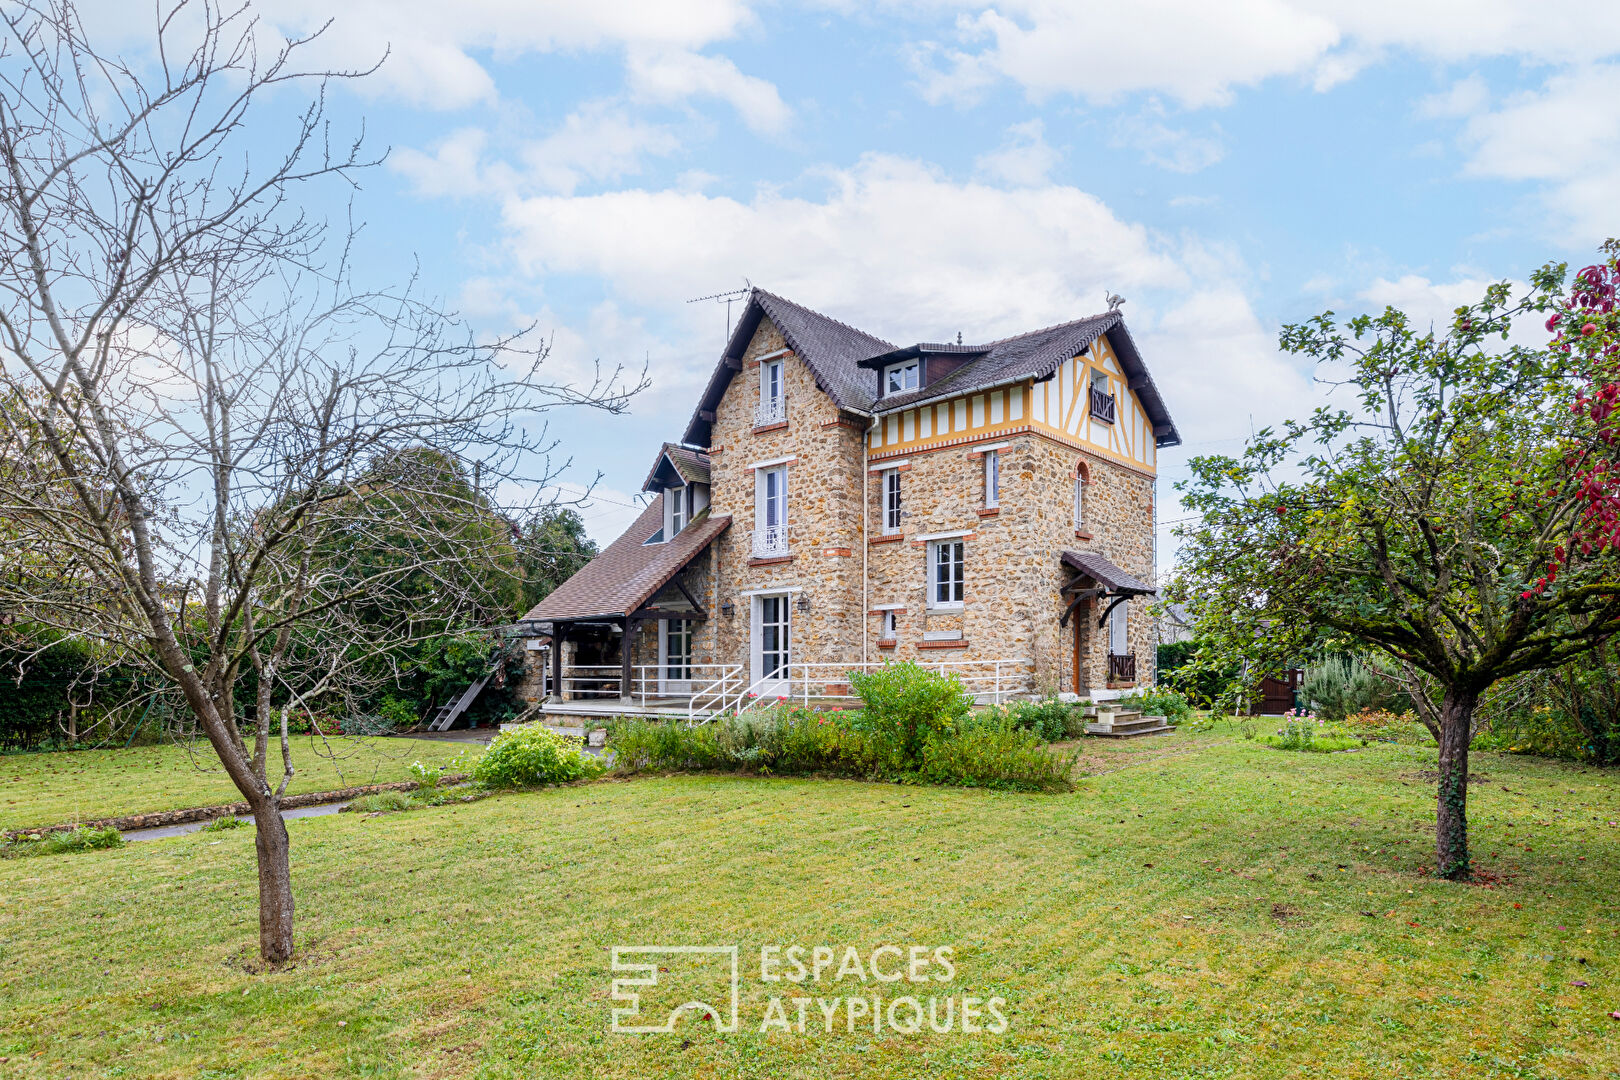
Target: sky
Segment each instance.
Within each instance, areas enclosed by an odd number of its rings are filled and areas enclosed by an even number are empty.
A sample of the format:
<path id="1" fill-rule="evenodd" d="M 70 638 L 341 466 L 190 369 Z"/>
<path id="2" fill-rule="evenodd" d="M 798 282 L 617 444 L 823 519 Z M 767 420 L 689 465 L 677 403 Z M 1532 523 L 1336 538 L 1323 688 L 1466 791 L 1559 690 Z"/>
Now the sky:
<path id="1" fill-rule="evenodd" d="M 1253 429 L 1306 413 L 1324 394 L 1307 367 L 1276 349 L 1280 326 L 1329 309 L 1346 314 L 1393 305 L 1429 319 L 1549 260 L 1588 263 L 1603 238 L 1620 232 L 1620 6 L 1477 0 L 1194 0 L 806 3 L 735 0 L 413 0 L 256 0 L 266 28 L 300 34 L 332 21 L 312 48 L 331 65 L 381 68 L 333 91 L 335 120 L 364 124 L 369 145 L 388 156 L 353 196 L 366 266 L 379 274 L 418 264 L 424 285 L 489 335 L 531 324 L 550 342 L 553 376 L 589 380 L 599 365 L 646 372 L 652 383 L 622 416 L 556 412 L 549 427 L 571 460 L 570 493 L 601 478 L 581 511 L 592 537 L 606 544 L 626 525 L 660 442 L 678 440 L 725 339 L 727 307 L 693 299 L 755 283 L 894 342 L 991 339 L 1099 312 L 1109 291 L 1125 296 L 1124 314 L 1185 441 L 1160 456 L 1161 571 L 1178 514 L 1173 487 L 1191 455 L 1236 452 Z"/>

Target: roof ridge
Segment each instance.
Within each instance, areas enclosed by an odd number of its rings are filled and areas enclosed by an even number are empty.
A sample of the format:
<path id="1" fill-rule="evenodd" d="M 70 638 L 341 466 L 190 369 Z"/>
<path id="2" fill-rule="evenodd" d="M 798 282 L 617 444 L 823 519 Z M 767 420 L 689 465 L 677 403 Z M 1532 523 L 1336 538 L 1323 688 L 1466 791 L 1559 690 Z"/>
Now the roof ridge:
<path id="1" fill-rule="evenodd" d="M 1120 313 L 1115 311 L 1094 314 L 1032 330 L 1000 339 L 985 343 L 986 349 L 1035 336 L 1100 319 L 1104 319 L 1111 315 L 1118 317 Z"/>
<path id="2" fill-rule="evenodd" d="M 897 347 L 883 338 L 857 327 L 758 286 L 752 286 L 753 291 L 825 321 L 879 342 L 893 349 Z"/>

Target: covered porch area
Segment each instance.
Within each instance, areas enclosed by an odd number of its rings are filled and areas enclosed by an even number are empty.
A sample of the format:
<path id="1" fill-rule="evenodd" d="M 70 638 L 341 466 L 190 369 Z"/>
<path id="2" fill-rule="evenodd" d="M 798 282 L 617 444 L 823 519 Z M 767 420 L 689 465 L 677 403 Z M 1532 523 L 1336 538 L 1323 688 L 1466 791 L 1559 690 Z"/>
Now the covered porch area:
<path id="1" fill-rule="evenodd" d="M 1059 560 L 1069 575 L 1059 591 L 1064 605 L 1059 621 L 1060 630 L 1068 630 L 1071 622 L 1071 675 L 1074 692 L 1097 702 L 1117 698 L 1139 685 L 1138 657 L 1130 641 L 1126 604 L 1134 598 L 1156 594 L 1153 588 L 1098 553 L 1063 550 Z M 1148 664 L 1141 664 L 1141 682 L 1147 678 Z M 1089 620 L 1095 614 L 1095 625 Z"/>

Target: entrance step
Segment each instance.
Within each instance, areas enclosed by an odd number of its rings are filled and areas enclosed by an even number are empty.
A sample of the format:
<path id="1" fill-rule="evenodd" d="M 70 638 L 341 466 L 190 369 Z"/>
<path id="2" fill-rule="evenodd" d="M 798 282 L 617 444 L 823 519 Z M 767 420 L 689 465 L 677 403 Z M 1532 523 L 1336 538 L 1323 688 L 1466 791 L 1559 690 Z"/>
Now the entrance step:
<path id="1" fill-rule="evenodd" d="M 1123 711 L 1116 714 L 1111 724 L 1098 723 L 1094 720 L 1086 725 L 1086 733 L 1090 735 L 1111 738 L 1127 738 L 1150 735 L 1170 734 L 1174 729 L 1165 716 L 1144 716 L 1138 712 L 1133 711 L 1127 712 Z"/>

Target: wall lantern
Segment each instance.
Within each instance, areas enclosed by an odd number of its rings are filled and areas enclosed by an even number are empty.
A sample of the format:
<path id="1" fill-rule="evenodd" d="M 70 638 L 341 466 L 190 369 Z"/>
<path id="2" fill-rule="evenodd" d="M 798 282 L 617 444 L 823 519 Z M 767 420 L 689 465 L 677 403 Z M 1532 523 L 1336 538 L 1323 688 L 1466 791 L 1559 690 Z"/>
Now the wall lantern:
<path id="1" fill-rule="evenodd" d="M 811 609 L 811 603 L 807 594 L 801 592 L 796 599 L 795 604 L 795 609 L 801 613 L 808 613 Z"/>
<path id="2" fill-rule="evenodd" d="M 721 605 L 720 611 L 725 618 L 730 619 L 735 615 L 735 606 L 732 601 L 726 600 Z"/>

